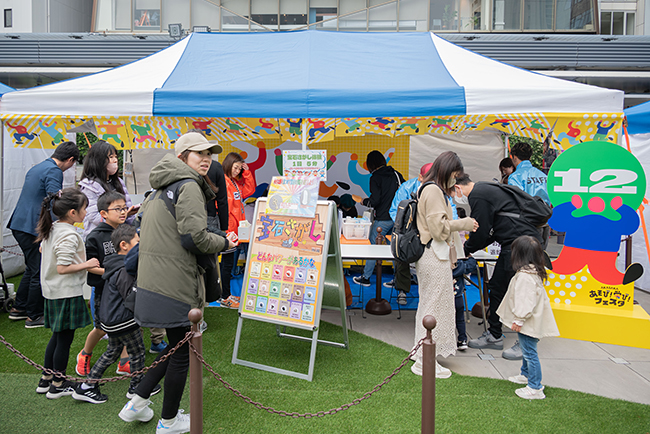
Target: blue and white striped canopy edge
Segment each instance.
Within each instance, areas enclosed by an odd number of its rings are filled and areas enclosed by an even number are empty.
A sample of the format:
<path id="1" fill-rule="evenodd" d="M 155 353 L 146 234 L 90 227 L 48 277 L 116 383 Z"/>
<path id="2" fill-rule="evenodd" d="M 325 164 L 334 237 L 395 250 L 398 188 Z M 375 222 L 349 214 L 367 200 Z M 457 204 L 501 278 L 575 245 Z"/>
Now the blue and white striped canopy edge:
<path id="1" fill-rule="evenodd" d="M 628 134 L 643 134 L 650 133 L 650 101 L 624 110 L 628 123 Z"/>
<path id="2" fill-rule="evenodd" d="M 128 116 L 145 115 L 207 117 L 333 118 L 340 117 L 463 115 L 468 114 L 623 112 L 623 92 L 590 86 L 548 77 L 503 64 L 456 46 L 431 33 L 356 33 L 313 31 L 294 32 L 229 34 L 225 33 L 194 33 L 168 48 L 138 61 L 93 75 L 7 94 L 0 109 L 1 114 Z"/>
<path id="3" fill-rule="evenodd" d="M 6 85 L 5 85 L 2 83 L 0 83 L 0 96 L 1 96 L 8 92 L 14 91 L 15 89 Z"/>

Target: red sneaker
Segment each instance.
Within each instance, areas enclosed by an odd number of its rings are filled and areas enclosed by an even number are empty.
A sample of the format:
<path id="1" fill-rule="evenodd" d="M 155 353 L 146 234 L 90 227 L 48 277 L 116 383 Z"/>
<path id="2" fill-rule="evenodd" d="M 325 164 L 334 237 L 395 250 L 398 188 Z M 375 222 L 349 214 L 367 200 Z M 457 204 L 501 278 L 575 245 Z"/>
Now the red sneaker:
<path id="1" fill-rule="evenodd" d="M 118 367 L 116 371 L 117 374 L 122 375 L 126 375 L 131 373 L 130 366 L 130 361 L 128 361 L 124 364 L 122 364 L 118 362 Z"/>
<path id="2" fill-rule="evenodd" d="M 77 363 L 75 369 L 76 373 L 80 376 L 87 376 L 89 373 L 91 368 L 90 365 L 92 354 L 84 355 L 81 351 L 77 356 Z"/>

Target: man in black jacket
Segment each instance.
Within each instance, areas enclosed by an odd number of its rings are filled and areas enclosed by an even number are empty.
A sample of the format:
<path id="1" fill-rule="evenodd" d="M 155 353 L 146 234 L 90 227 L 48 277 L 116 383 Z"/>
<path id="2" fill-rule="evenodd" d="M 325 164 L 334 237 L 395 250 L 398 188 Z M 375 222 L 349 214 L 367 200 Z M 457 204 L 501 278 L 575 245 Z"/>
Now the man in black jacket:
<path id="1" fill-rule="evenodd" d="M 525 235 L 533 236 L 542 242 L 538 229 L 521 218 L 516 218 L 511 215 L 520 213 L 520 209 L 510 194 L 504 191 L 494 183 L 472 182 L 467 173 L 456 179 L 454 200 L 459 204 L 469 205 L 471 209 L 471 217 L 477 221 L 479 226 L 478 230 L 470 234 L 469 238 L 464 245 L 465 254 L 468 255 L 484 248 L 496 241 L 502 246 L 492 277 L 488 283 L 490 309 L 488 318 L 489 328 L 480 338 L 469 340 L 468 345 L 472 348 L 482 348 L 503 349 L 502 325 L 496 312 L 508 288 L 509 283 L 515 273 L 511 264 L 511 243 L 520 236 Z M 521 359 L 521 353 L 517 341 L 514 347 L 503 352 L 503 357 L 512 360 Z M 508 212 L 510 215 L 499 215 Z"/>

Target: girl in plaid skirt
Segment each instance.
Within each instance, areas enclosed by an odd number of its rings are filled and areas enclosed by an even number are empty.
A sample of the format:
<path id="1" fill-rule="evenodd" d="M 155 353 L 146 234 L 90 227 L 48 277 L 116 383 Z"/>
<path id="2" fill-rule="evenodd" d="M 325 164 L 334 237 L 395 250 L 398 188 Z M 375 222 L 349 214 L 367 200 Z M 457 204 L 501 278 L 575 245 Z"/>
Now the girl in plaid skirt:
<path id="1" fill-rule="evenodd" d="M 77 188 L 69 188 L 55 193 L 51 193 L 44 199 L 37 228 L 38 234 L 37 242 L 41 242 L 42 261 L 41 266 L 41 282 L 45 305 L 44 313 L 45 327 L 52 329 L 52 336 L 45 350 L 44 367 L 56 371 L 54 375 L 44 373 L 36 389 L 37 393 L 46 394 L 47 398 L 52 399 L 72 395 L 75 384 L 65 380 L 65 372 L 69 358 L 69 351 L 74 337 L 75 329 L 89 325 L 91 321 L 83 295 L 83 284 L 86 280 L 87 270 L 100 266 L 97 259 L 86 260 L 84 243 L 73 224 L 83 222 L 88 204 L 88 198 Z M 52 213 L 59 220 L 52 222 Z"/>

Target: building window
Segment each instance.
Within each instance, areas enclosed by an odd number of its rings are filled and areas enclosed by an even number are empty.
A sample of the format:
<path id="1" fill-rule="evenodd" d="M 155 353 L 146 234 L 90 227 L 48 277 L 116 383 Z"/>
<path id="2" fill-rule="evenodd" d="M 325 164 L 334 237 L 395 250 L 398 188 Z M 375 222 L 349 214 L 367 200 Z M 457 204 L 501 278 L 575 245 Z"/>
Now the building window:
<path id="1" fill-rule="evenodd" d="M 611 11 L 601 11 L 601 34 L 610 35 L 634 35 L 635 19 L 635 12 Z"/>
<path id="2" fill-rule="evenodd" d="M 9 28 L 13 26 L 12 11 L 12 9 L 4 9 L 4 26 L 5 28 Z"/>

